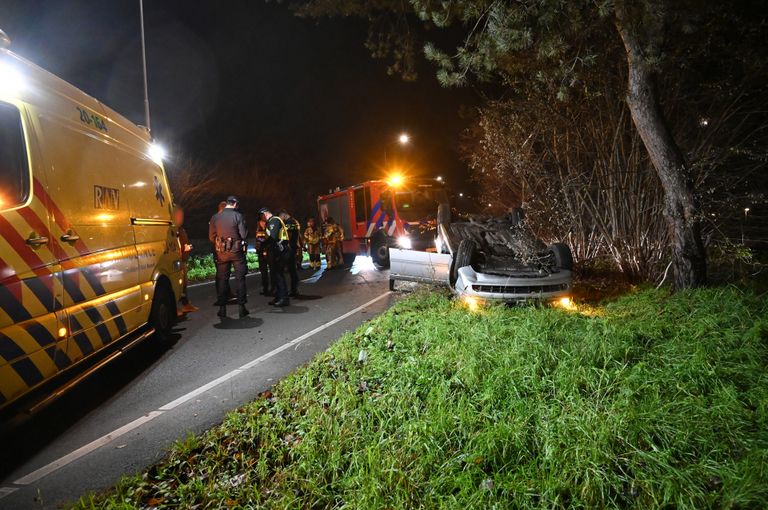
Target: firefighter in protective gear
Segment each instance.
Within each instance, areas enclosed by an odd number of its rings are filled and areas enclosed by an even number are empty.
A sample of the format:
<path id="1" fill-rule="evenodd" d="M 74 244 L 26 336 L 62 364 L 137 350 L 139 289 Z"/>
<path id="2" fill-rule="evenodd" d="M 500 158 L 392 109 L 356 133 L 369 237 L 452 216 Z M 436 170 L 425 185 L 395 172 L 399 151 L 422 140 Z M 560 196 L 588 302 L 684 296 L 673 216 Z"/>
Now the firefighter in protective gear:
<path id="1" fill-rule="evenodd" d="M 298 281 L 299 283 L 297 260 L 299 255 L 303 254 L 301 238 L 301 226 L 299 222 L 284 210 L 279 214 L 287 229 L 289 245 L 290 257 L 287 267 L 290 280 L 290 296 L 295 298 L 298 294 Z"/>
<path id="2" fill-rule="evenodd" d="M 234 266 L 237 301 L 239 305 L 239 315 L 242 319 L 249 313 L 245 306 L 247 300 L 246 279 L 247 267 L 246 262 L 247 238 L 247 229 L 244 217 L 237 209 L 238 201 L 236 197 L 228 196 L 226 208 L 213 216 L 209 224 L 209 240 L 215 245 L 217 271 L 216 276 L 216 285 L 219 309 L 218 316 L 226 317 L 226 303 L 228 298 L 225 283 L 229 276 L 230 266 Z"/>
<path id="3" fill-rule="evenodd" d="M 274 216 L 268 208 L 262 208 L 259 214 L 263 214 L 267 222 L 267 239 L 265 243 L 269 266 L 269 270 L 272 275 L 275 289 L 275 298 L 268 303 L 277 307 L 284 307 L 290 304 L 287 291 L 285 279 L 285 268 L 287 262 L 293 264 L 289 243 L 288 230 L 282 219 L 278 216 Z"/>
<path id="4" fill-rule="evenodd" d="M 316 227 L 314 218 L 309 218 L 307 222 L 307 227 L 304 232 L 304 241 L 306 250 L 309 255 L 309 260 L 310 268 L 314 269 L 318 269 L 321 267 L 320 256 L 320 248 L 321 232 Z"/>
<path id="5" fill-rule="evenodd" d="M 327 217 L 323 235 L 323 243 L 325 248 L 327 269 L 332 269 L 340 265 L 337 256 L 337 243 L 341 242 L 342 236 L 343 235 L 340 229 L 332 217 Z"/>
<path id="6" fill-rule="evenodd" d="M 270 284 L 271 284 L 267 254 L 267 220 L 260 216 L 257 229 L 255 236 L 256 236 L 255 248 L 257 253 L 259 269 L 261 275 L 262 287 L 262 295 L 270 295 Z"/>

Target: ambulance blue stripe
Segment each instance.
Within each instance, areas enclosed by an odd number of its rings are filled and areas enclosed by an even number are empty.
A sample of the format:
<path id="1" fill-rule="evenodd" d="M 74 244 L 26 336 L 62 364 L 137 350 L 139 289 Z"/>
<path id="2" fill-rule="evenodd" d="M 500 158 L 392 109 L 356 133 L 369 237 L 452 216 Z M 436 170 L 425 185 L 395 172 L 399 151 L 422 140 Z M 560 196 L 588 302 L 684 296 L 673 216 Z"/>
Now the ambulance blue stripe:
<path id="1" fill-rule="evenodd" d="M 10 291 L 6 286 L 0 286 L 0 306 L 10 317 L 15 323 L 30 319 L 31 315 L 27 311 Z"/>
<path id="2" fill-rule="evenodd" d="M 71 361 L 64 351 L 59 350 L 55 347 L 51 347 L 47 349 L 46 348 L 46 352 L 51 358 L 59 369 L 63 369 L 70 365 Z"/>
<path id="3" fill-rule="evenodd" d="M 99 278 L 91 272 L 90 267 L 81 267 L 81 272 L 84 276 L 98 297 L 107 293 L 101 282 Z"/>
<path id="4" fill-rule="evenodd" d="M 30 333 L 33 338 L 41 347 L 45 347 L 49 345 L 54 344 L 56 340 L 54 336 L 42 325 L 36 322 L 32 322 L 24 325 L 24 328 Z"/>
<path id="5" fill-rule="evenodd" d="M 86 301 L 86 299 L 80 288 L 78 278 L 80 271 L 76 269 L 71 269 L 63 272 L 63 282 L 65 291 L 71 298 L 74 304 L 77 304 Z"/>
<path id="6" fill-rule="evenodd" d="M 11 364 L 12 367 L 23 380 L 28 387 L 33 386 L 45 379 L 33 362 L 28 358 L 24 358 Z"/>
<path id="7" fill-rule="evenodd" d="M 117 327 L 119 331 L 120 335 L 124 335 L 127 331 L 127 327 L 123 318 L 120 314 L 119 308 L 114 301 L 109 301 L 106 305 L 109 312 L 114 320 Z"/>
<path id="8" fill-rule="evenodd" d="M 8 362 L 12 361 L 23 356 L 24 356 L 25 352 L 13 341 L 6 336 L 7 335 L 0 334 L 0 355 Z"/>
<path id="9" fill-rule="evenodd" d="M 48 312 L 53 312 L 55 309 L 55 300 L 52 292 L 47 287 L 41 278 L 36 277 L 23 280 L 23 282 L 32 292 L 45 307 Z"/>
<path id="10" fill-rule="evenodd" d="M 75 317 L 71 316 L 70 321 L 72 331 L 77 331 L 74 336 L 74 339 L 84 356 L 87 355 L 94 351 L 94 348 L 79 322 Z"/>

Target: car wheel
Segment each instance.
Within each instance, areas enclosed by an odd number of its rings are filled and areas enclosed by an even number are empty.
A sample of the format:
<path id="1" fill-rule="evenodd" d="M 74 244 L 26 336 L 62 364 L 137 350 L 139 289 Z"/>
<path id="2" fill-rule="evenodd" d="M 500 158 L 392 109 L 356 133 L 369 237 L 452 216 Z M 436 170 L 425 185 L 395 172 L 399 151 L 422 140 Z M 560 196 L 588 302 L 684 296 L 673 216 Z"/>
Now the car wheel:
<path id="1" fill-rule="evenodd" d="M 471 265 L 474 259 L 477 246 L 473 240 L 465 239 L 460 242 L 453 260 L 453 262 L 450 273 L 450 282 L 453 287 L 458 279 L 458 270 L 463 267 Z"/>
<path id="2" fill-rule="evenodd" d="M 571 250 L 565 243 L 554 243 L 549 247 L 549 251 L 553 254 L 556 266 L 561 269 L 568 270 L 572 270 L 573 266 L 573 259 Z"/>
<path id="3" fill-rule="evenodd" d="M 390 264 L 389 249 L 385 236 L 379 236 L 372 242 L 371 253 L 372 259 L 375 265 L 380 268 L 389 268 Z"/>
<path id="4" fill-rule="evenodd" d="M 172 338 L 172 329 L 175 324 L 177 318 L 175 301 L 173 293 L 166 282 L 160 281 L 157 284 L 150 314 L 150 325 L 155 331 L 154 338 L 166 345 L 170 345 Z"/>
<path id="5" fill-rule="evenodd" d="M 451 212 L 450 207 L 446 204 L 439 204 L 438 208 L 437 217 L 437 225 L 447 225 L 451 223 Z"/>

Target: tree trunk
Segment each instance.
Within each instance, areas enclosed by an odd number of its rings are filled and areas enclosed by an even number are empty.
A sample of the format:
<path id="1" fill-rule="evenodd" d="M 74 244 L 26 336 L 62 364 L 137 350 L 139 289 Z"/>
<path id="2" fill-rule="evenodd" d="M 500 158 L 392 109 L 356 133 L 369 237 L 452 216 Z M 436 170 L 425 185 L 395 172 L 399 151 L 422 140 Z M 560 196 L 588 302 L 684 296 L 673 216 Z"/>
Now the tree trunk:
<path id="1" fill-rule="evenodd" d="M 616 25 L 626 50 L 628 66 L 628 87 L 627 102 L 635 125 L 661 182 L 664 194 L 664 211 L 669 230 L 673 257 L 673 282 L 676 289 L 698 287 L 706 284 L 706 257 L 700 231 L 699 208 L 685 160 L 669 129 L 659 102 L 654 73 L 649 67 L 643 54 L 643 46 L 629 22 L 622 2 L 616 2 Z"/>

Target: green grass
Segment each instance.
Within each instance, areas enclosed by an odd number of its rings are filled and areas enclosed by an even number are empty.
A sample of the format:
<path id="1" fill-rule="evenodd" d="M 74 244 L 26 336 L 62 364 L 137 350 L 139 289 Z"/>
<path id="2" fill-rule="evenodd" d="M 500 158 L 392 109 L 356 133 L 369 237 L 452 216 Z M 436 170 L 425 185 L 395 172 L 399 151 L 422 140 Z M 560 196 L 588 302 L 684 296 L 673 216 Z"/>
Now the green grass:
<path id="1" fill-rule="evenodd" d="M 196 281 L 209 280 L 215 278 L 216 268 L 212 254 L 206 255 L 192 255 L 187 263 L 188 267 L 188 277 L 190 281 Z M 258 258 L 256 253 L 248 252 L 246 256 L 248 269 L 250 272 L 259 270 Z M 309 256 L 305 251 L 303 259 L 305 262 L 309 261 Z"/>
<path id="2" fill-rule="evenodd" d="M 663 291 L 643 290 L 601 306 L 572 311 L 530 307 L 514 308 L 492 307 L 473 314 L 440 293 L 422 293 L 403 299 L 388 312 L 348 335 L 249 405 L 231 413 L 219 427 L 176 444 L 165 461 L 141 475 L 124 479 L 109 494 L 85 496 L 75 508 L 346 508 L 355 509 L 418 508 L 763 508 L 768 496 L 768 305 L 764 298 L 731 288 L 687 291 L 671 296 Z"/>

